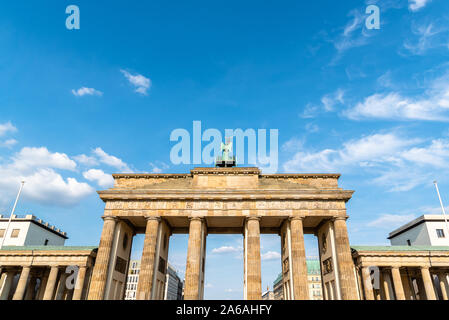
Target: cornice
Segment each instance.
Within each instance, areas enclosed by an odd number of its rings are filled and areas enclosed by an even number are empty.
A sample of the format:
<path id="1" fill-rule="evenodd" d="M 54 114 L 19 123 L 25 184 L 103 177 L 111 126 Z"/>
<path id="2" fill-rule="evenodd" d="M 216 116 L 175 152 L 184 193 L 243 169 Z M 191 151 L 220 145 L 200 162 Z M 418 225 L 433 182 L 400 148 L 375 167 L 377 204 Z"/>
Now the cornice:
<path id="1" fill-rule="evenodd" d="M 163 190 L 154 190 L 148 191 L 123 189 L 125 190 L 114 190 L 98 191 L 100 198 L 105 201 L 108 200 L 218 200 L 222 201 L 231 200 L 342 200 L 347 201 L 351 198 L 354 191 L 350 190 L 299 190 L 288 191 L 282 190 L 249 190 L 247 189 L 243 192 L 239 190 L 231 190 L 221 191 L 196 189 L 171 191 Z"/>

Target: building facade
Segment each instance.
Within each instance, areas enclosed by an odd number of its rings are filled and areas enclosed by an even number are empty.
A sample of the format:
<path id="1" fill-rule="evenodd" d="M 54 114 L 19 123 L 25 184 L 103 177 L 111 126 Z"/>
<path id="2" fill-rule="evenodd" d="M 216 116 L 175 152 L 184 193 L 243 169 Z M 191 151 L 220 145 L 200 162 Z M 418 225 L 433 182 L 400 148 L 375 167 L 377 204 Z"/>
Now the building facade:
<path id="1" fill-rule="evenodd" d="M 167 300 L 182 300 L 183 288 L 183 281 L 179 277 L 174 267 L 168 264 L 166 274 L 166 278 L 165 285 L 164 294 L 160 299 Z M 140 260 L 131 260 L 128 272 L 128 275 L 126 287 L 125 300 L 136 300 L 137 294 L 137 287 L 139 280 L 140 267 L 141 263 Z"/>
<path id="2" fill-rule="evenodd" d="M 320 262 L 319 260 L 308 260 L 306 261 L 307 265 L 307 273 L 309 293 L 309 300 L 323 300 L 322 285 Z M 285 280 L 282 275 L 281 272 L 273 283 L 273 300 L 284 300 Z"/>
<path id="3" fill-rule="evenodd" d="M 336 292 L 335 299 L 357 299 L 356 282 L 346 226 L 346 202 L 350 200 L 353 191 L 341 189 L 338 185 L 339 174 L 279 174 L 263 175 L 258 168 L 197 168 L 186 174 L 124 174 L 114 175 L 115 185 L 112 189 L 98 192 L 105 205 L 103 230 L 88 299 L 120 299 L 120 293 L 125 284 L 126 277 L 114 272 L 118 263 L 125 265 L 130 261 L 130 246 L 121 246 L 123 240 L 132 241 L 134 234 L 144 233 L 145 237 L 137 293 L 137 300 L 160 299 L 165 286 L 169 240 L 172 233 L 189 233 L 184 300 L 203 300 L 207 234 L 214 233 L 236 233 L 244 235 L 244 276 L 243 283 L 244 299 L 258 300 L 262 297 L 261 278 L 260 233 L 272 233 L 281 235 L 282 267 L 284 283 L 284 299 L 309 300 L 309 290 L 304 243 L 304 233 L 317 234 L 321 262 L 325 267 L 322 280 L 324 284 L 331 285 Z"/>
<path id="4" fill-rule="evenodd" d="M 369 300 L 448 300 L 449 247 L 439 246 L 353 246 L 352 251 L 355 267 L 355 272 L 357 276 L 359 298 Z"/>
<path id="5" fill-rule="evenodd" d="M 127 281 L 126 288 L 125 296 L 125 300 L 136 300 L 137 284 L 138 284 L 140 269 L 140 260 L 131 260 L 129 265 Z"/>
<path id="6" fill-rule="evenodd" d="M 447 227 L 443 215 L 424 215 L 398 228 L 389 234 L 388 238 L 393 246 L 449 246 L 449 236 Z"/>
<path id="7" fill-rule="evenodd" d="M 89 288 L 93 267 L 97 252 L 97 247 L 71 247 L 67 246 L 63 247 L 47 246 L 36 247 L 28 246 L 12 246 L 8 247 L 3 247 L 0 251 L 0 300 L 82 300 L 86 298 Z"/>
<path id="8" fill-rule="evenodd" d="M 176 270 L 172 265 L 168 264 L 166 279 L 166 286 L 165 291 L 164 300 L 182 300 L 183 290 L 183 282 L 178 275 Z"/>
<path id="9" fill-rule="evenodd" d="M 15 215 L 12 216 L 10 224 L 6 235 L 6 230 L 8 225 L 9 217 L 7 217 L 0 215 L 0 242 L 5 238 L 3 244 L 5 246 L 63 246 L 65 242 L 68 238 L 66 233 L 48 223 L 41 220 L 32 215 L 21 216 Z"/>

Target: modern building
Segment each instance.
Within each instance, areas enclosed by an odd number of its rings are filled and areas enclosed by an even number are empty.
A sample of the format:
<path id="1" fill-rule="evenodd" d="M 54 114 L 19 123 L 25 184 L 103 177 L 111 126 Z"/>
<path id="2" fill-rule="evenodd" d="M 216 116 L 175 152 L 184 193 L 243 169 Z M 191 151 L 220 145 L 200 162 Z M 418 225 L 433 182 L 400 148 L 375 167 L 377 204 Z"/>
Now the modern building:
<path id="1" fill-rule="evenodd" d="M 183 288 L 183 282 L 178 275 L 176 269 L 172 266 L 169 263 L 168 265 L 166 277 L 166 282 L 164 300 L 182 300 Z"/>
<path id="2" fill-rule="evenodd" d="M 267 287 L 267 291 L 263 292 L 262 295 L 262 300 L 274 300 L 274 295 L 273 291 L 269 290 L 269 287 Z"/>
<path id="3" fill-rule="evenodd" d="M 126 285 L 125 300 L 136 300 L 136 295 L 138 282 L 139 278 L 140 268 L 140 260 L 132 260 L 131 259 L 130 264 L 128 271 L 127 283 Z"/>
<path id="4" fill-rule="evenodd" d="M 308 282 L 309 288 L 309 292 L 310 300 L 323 300 L 322 289 L 321 273 L 320 264 L 319 260 L 307 260 Z"/>
<path id="5" fill-rule="evenodd" d="M 309 300 L 323 300 L 321 275 L 320 262 L 321 261 L 317 260 L 308 259 L 306 262 L 307 266 L 307 275 L 309 291 Z M 285 288 L 282 274 L 281 272 L 273 283 L 273 300 L 284 300 L 284 290 Z"/>
<path id="6" fill-rule="evenodd" d="M 32 215 L 21 216 L 13 215 L 7 233 L 6 231 L 8 224 L 9 218 L 2 215 L 0 215 L 0 242 L 5 238 L 3 244 L 5 246 L 63 246 L 68 238 L 66 233 L 52 225 L 39 219 Z"/>
<path id="7" fill-rule="evenodd" d="M 165 283 L 163 299 L 166 300 L 182 300 L 183 288 L 183 281 L 179 277 L 175 268 L 169 264 L 168 264 Z M 138 285 L 141 262 L 140 260 L 131 260 L 130 265 L 128 273 L 125 296 L 125 300 L 137 300 L 137 289 Z"/>
<path id="8" fill-rule="evenodd" d="M 283 277 L 281 272 L 273 283 L 273 299 L 276 300 L 283 300 Z"/>
<path id="9" fill-rule="evenodd" d="M 423 215 L 400 227 L 390 233 L 388 238 L 393 246 L 449 246 L 449 236 L 446 224 L 443 215 Z"/>

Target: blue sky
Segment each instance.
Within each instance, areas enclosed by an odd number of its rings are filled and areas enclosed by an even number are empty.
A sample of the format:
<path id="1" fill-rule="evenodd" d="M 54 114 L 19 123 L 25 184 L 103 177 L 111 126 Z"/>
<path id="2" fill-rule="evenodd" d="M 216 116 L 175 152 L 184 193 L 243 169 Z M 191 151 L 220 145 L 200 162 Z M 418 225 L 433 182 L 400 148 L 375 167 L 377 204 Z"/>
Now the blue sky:
<path id="1" fill-rule="evenodd" d="M 94 191 L 110 187 L 112 172 L 188 172 L 194 165 L 173 165 L 170 161 L 170 132 L 179 127 L 192 132 L 192 121 L 200 120 L 204 129 L 279 129 L 279 172 L 341 172 L 340 186 L 356 191 L 348 206 L 350 240 L 352 244 L 387 244 L 386 235 L 397 226 L 423 213 L 440 213 L 432 180 L 437 179 L 446 205 L 449 200 L 449 2 L 441 0 L 327 1 L 199 1 L 187 2 L 137 1 L 5 1 L 0 6 L 0 210 L 9 215 L 21 178 L 27 181 L 17 214 L 31 213 L 69 232 L 68 245 L 97 244 L 101 233 L 103 204 Z M 209 236 L 207 249 L 206 298 L 242 298 L 241 236 Z M 262 240 L 263 268 L 263 286 L 271 284 L 280 270 L 280 242 L 277 236 L 263 236 Z M 186 250 L 186 237 L 176 235 L 172 240 L 170 259 L 183 273 Z M 67 30 L 65 7 L 71 4 L 80 6 L 81 30 Z M 365 8 L 371 4 L 380 6 L 380 30 L 367 30 Z M 308 256 L 317 255 L 314 237 L 307 237 Z M 139 255 L 143 237 L 137 236 L 133 256 Z"/>

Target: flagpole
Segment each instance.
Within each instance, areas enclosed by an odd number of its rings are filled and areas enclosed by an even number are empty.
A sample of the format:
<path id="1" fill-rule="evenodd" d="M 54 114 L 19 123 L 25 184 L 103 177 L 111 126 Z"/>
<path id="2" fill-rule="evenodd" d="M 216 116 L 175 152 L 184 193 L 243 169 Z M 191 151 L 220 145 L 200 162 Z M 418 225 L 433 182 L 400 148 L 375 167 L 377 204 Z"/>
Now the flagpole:
<path id="1" fill-rule="evenodd" d="M 0 246 L 0 250 L 2 249 L 4 242 L 6 238 L 9 227 L 18 202 L 21 192 L 25 183 L 25 181 L 22 181 L 21 184 L 20 188 L 15 201 L 12 211 L 10 215 L 8 223 L 3 236 Z"/>
<path id="2" fill-rule="evenodd" d="M 447 237 L 449 237 L 449 224 L 446 215 L 445 210 L 440 194 L 439 189 L 437 183 L 437 181 L 434 181 L 434 182 L 437 192 L 439 199 L 443 214 L 446 226 L 447 232 L 446 238 Z"/>

